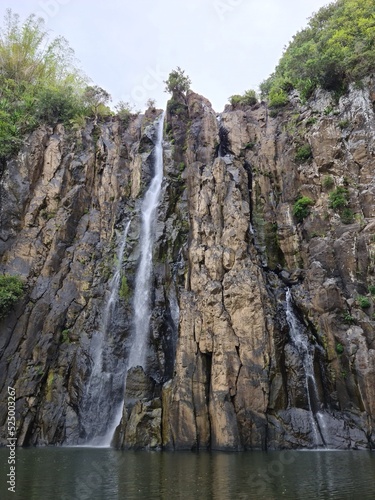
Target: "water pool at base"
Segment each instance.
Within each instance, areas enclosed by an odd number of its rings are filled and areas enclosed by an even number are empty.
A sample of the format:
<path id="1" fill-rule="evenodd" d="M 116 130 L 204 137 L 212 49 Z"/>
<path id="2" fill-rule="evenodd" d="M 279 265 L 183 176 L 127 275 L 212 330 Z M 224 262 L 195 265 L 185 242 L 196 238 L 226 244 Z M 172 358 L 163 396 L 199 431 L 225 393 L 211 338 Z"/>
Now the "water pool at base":
<path id="1" fill-rule="evenodd" d="M 375 498 L 375 453 L 363 451 L 286 451 L 233 453 L 215 452 L 146 452 L 120 451 L 103 448 L 75 448 L 48 447 L 42 448 L 16 449 L 16 494 L 7 491 L 6 478 L 9 468 L 7 463 L 8 449 L 0 448 L 1 478 L 1 499 L 34 500 L 97 500 L 161 499 L 165 500 L 184 499 L 210 499 L 227 500 L 264 499 L 268 500 L 289 499 L 304 499 L 371 500 Z"/>

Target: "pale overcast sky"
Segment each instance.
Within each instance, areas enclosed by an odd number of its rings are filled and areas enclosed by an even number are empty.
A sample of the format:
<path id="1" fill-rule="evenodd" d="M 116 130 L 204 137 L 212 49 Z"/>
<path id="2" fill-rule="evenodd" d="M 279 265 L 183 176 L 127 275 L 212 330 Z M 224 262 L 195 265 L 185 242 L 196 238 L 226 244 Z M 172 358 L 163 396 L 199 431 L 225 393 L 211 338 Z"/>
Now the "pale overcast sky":
<path id="1" fill-rule="evenodd" d="M 285 47 L 296 32 L 306 26 L 308 18 L 321 7 L 328 4 L 330 0 L 189 0 L 185 1 L 169 0 L 105 0 L 3 0 L 0 9 L 1 20 L 9 7 L 23 18 L 32 13 L 44 17 L 52 36 L 63 35 L 74 50 L 81 67 L 94 83 L 104 88 L 112 95 L 114 103 L 122 100 L 131 102 L 142 111 L 148 98 L 156 99 L 158 107 L 164 107 L 168 96 L 164 91 L 164 81 L 171 70 L 180 65 L 192 79 L 192 89 L 208 98 L 217 112 L 222 111 L 230 96 L 258 86 L 274 69 Z"/>

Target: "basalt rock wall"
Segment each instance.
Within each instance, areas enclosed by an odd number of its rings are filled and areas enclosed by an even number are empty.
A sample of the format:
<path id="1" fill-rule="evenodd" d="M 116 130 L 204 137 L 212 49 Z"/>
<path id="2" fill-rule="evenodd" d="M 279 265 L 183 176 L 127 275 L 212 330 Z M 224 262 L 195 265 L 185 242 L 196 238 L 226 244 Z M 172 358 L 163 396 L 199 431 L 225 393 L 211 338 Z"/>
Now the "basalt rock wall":
<path id="1" fill-rule="evenodd" d="M 360 88 L 353 88 L 338 100 L 320 90 L 303 104 L 297 93 L 290 95 L 290 104 L 280 109 L 269 109 L 265 103 L 227 108 L 218 116 L 206 99 L 190 91 L 186 96 L 174 95 L 167 108 L 164 138 L 164 179 L 155 230 L 150 337 L 146 374 L 137 368 L 129 379 L 123 417 L 114 442 L 115 446 L 178 449 L 220 449 L 231 450 L 328 446 L 339 448 L 368 448 L 374 445 L 375 385 L 375 331 L 373 295 L 375 288 L 375 149 L 374 82 L 369 80 Z M 131 219 L 122 271 L 127 281 L 118 302 L 110 339 L 110 359 L 115 373 L 129 351 L 132 340 L 132 296 L 139 252 L 140 201 L 153 173 L 153 148 L 157 111 L 150 110 L 125 126 L 115 118 L 97 126 L 68 132 L 59 125 L 52 129 L 41 127 L 28 140 L 20 154 L 9 163 L 2 180 L 1 271 L 22 275 L 28 285 L 23 298 L 1 323 L 1 355 L 0 386 L 5 400 L 8 385 L 16 388 L 18 444 L 77 444 L 86 438 L 80 405 L 92 368 L 93 339 L 100 326 L 119 235 Z M 293 314 L 313 356 L 313 376 L 306 377 L 306 362 L 293 341 L 287 315 L 286 290 L 291 290 Z M 308 201 L 302 216 L 298 210 L 298 197 Z M 118 388 L 107 401 L 110 408 L 120 396 Z M 5 421 L 5 407 L 1 407 L 0 422 Z M 334 203 L 341 192 L 343 202 Z"/>

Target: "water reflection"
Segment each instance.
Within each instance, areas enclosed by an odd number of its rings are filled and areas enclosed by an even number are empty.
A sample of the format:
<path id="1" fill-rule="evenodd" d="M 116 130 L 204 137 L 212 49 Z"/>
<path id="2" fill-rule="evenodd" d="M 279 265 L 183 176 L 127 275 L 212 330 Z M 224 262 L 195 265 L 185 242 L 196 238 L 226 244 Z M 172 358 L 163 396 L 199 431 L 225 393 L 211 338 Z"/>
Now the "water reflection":
<path id="1" fill-rule="evenodd" d="M 304 451 L 225 453 L 194 453 L 122 452 L 109 449 L 77 448 L 18 449 L 16 475 L 17 495 L 10 494 L 6 498 L 16 498 L 22 500 L 67 500 L 190 499 L 241 500 L 252 499 L 278 500 L 283 497 L 289 500 L 308 499 L 366 500 L 375 498 L 374 480 L 375 476 L 375 454 L 368 452 L 338 451 Z M 7 449 L 0 449 L 1 474 L 2 482 L 1 491 L 5 491 L 6 465 Z"/>

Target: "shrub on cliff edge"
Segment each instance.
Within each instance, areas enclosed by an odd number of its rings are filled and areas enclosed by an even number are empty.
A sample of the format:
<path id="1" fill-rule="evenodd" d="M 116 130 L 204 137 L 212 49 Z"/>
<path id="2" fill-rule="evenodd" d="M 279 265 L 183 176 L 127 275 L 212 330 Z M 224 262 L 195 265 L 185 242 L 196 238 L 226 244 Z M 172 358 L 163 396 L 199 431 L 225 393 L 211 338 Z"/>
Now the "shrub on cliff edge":
<path id="1" fill-rule="evenodd" d="M 22 280 L 19 276 L 14 276 L 6 274 L 0 276 L 0 319 L 5 317 L 10 309 L 14 304 L 23 294 L 24 284 Z"/>
<path id="2" fill-rule="evenodd" d="M 310 207 L 314 204 L 313 200 L 306 196 L 302 196 L 294 203 L 293 208 L 293 214 L 300 223 L 305 217 L 307 217 L 310 212 Z"/>
<path id="3" fill-rule="evenodd" d="M 229 99 L 231 105 L 235 107 L 237 105 L 245 105 L 250 106 L 255 105 L 258 101 L 257 95 L 255 91 L 256 90 L 251 89 L 246 91 L 245 91 L 243 95 L 236 94 L 231 96 Z"/>

